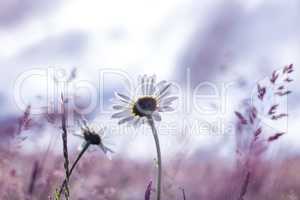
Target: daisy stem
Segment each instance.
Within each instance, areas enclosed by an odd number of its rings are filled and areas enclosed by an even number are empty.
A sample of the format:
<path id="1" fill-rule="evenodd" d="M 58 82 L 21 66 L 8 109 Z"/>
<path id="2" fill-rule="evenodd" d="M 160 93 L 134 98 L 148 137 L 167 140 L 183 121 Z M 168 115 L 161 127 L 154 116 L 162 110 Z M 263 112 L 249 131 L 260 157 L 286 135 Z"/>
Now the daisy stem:
<path id="1" fill-rule="evenodd" d="M 152 117 L 148 117 L 148 122 L 150 127 L 151 127 L 153 135 L 155 142 L 157 153 L 157 162 L 158 166 L 157 181 L 157 189 L 156 187 L 157 193 L 156 191 L 157 197 L 156 195 L 156 200 L 160 200 L 161 198 L 161 187 L 162 169 L 162 164 L 161 153 L 159 141 L 157 130 L 156 128 Z"/>
<path id="2" fill-rule="evenodd" d="M 68 176 L 69 179 L 72 173 L 79 161 L 90 145 L 91 144 L 87 142 L 84 146 L 82 150 L 80 152 L 75 161 L 70 169 Z M 67 179 L 66 177 L 62 184 L 59 191 L 59 197 L 62 194 L 63 190 L 64 189 L 66 184 L 67 184 Z"/>

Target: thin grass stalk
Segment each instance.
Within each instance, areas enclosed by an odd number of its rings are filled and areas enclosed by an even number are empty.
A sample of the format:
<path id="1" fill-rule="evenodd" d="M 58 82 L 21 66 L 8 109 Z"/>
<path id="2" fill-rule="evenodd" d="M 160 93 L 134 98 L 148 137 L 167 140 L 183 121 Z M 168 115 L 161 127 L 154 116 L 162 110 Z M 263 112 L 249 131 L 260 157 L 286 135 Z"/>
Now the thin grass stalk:
<path id="1" fill-rule="evenodd" d="M 70 195 L 69 186 L 69 164 L 68 149 L 68 145 L 67 147 L 68 142 L 67 137 L 67 114 L 65 106 L 65 101 L 63 95 L 64 94 L 61 94 L 62 106 L 62 127 L 61 127 L 63 132 L 62 132 L 63 150 L 64 162 L 65 176 L 66 184 L 64 185 L 65 189 L 65 192 L 64 192 L 66 200 L 68 200 Z"/>
<path id="2" fill-rule="evenodd" d="M 187 200 L 186 199 L 185 189 L 184 188 L 180 188 L 182 192 L 183 200 Z"/>
<path id="3" fill-rule="evenodd" d="M 150 181 L 146 189 L 145 196 L 145 200 L 150 200 L 152 187 L 152 181 Z"/>
<path id="4" fill-rule="evenodd" d="M 161 152 L 160 147 L 158 134 L 152 117 L 148 117 L 148 123 L 151 128 L 155 142 L 157 154 L 157 163 L 158 167 L 157 180 L 156 197 L 156 200 L 160 200 L 161 198 L 161 190 L 162 172 L 162 165 Z"/>
<path id="5" fill-rule="evenodd" d="M 242 184 L 241 190 L 239 195 L 238 200 L 244 200 L 244 198 L 248 190 L 248 187 L 250 182 L 251 174 L 249 170 L 246 174 L 246 175 Z"/>
<path id="6" fill-rule="evenodd" d="M 68 175 L 69 179 L 71 176 L 73 171 L 77 165 L 79 161 L 82 157 L 83 155 L 89 147 L 90 145 L 90 143 L 86 143 L 81 151 L 77 157 L 75 161 L 71 167 Z M 60 197 L 62 193 L 64 188 L 65 188 L 66 183 L 67 185 L 67 180 L 65 179 L 62 184 L 59 191 L 59 195 Z"/>
<path id="7" fill-rule="evenodd" d="M 40 171 L 40 167 L 38 161 L 35 161 L 33 167 L 31 174 L 31 175 L 30 181 L 28 189 L 27 194 L 28 195 L 26 199 L 29 200 L 31 199 L 34 193 L 35 188 L 37 179 L 38 177 L 38 175 Z"/>

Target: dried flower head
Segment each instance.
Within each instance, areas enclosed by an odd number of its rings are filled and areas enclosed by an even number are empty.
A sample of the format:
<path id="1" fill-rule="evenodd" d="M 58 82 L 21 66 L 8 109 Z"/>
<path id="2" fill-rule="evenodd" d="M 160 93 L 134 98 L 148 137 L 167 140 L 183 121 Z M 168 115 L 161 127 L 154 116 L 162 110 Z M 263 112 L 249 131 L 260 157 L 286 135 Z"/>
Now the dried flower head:
<path id="1" fill-rule="evenodd" d="M 126 95 L 118 93 L 114 93 L 119 103 L 113 106 L 113 109 L 118 111 L 112 115 L 112 118 L 119 118 L 119 124 L 127 123 L 132 124 L 135 126 L 138 126 L 143 123 L 148 119 L 146 118 L 152 117 L 156 121 L 161 121 L 160 112 L 165 112 L 174 110 L 171 106 L 172 102 L 178 98 L 175 96 L 171 96 L 171 84 L 166 81 L 161 81 L 157 84 L 155 75 L 151 76 L 144 75 L 139 77 L 138 81 L 137 94 L 130 97 Z"/>
<path id="2" fill-rule="evenodd" d="M 74 135 L 78 136 L 84 140 L 84 141 L 80 147 L 80 149 L 82 149 L 87 145 L 92 145 L 100 147 L 103 152 L 109 157 L 114 151 L 110 148 L 108 148 L 105 144 L 104 146 L 105 133 L 106 129 L 105 128 L 101 128 L 98 130 L 89 125 L 88 124 L 86 120 L 81 120 L 81 134 L 76 134 Z"/>

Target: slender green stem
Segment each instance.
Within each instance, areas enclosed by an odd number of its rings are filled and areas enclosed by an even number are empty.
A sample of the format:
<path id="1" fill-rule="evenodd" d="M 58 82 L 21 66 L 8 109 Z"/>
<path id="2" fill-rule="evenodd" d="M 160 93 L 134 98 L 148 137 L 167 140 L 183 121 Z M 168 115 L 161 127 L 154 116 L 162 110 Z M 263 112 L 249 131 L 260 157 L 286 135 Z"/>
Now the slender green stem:
<path id="1" fill-rule="evenodd" d="M 68 178 L 70 178 L 70 177 L 72 173 L 79 161 L 90 145 L 90 143 L 86 143 L 81 151 L 77 157 L 71 168 L 69 172 Z M 62 184 L 59 191 L 59 197 L 62 194 L 63 190 L 64 189 L 66 184 L 67 184 L 67 179 L 66 177 Z"/>
<path id="2" fill-rule="evenodd" d="M 157 153 L 157 162 L 158 166 L 157 181 L 157 186 L 156 190 L 157 197 L 156 195 L 156 200 L 160 200 L 161 198 L 161 188 L 162 170 L 162 164 L 161 153 L 159 141 L 157 130 L 155 127 L 154 122 L 152 117 L 148 117 L 148 121 L 149 125 L 151 128 L 155 142 Z"/>

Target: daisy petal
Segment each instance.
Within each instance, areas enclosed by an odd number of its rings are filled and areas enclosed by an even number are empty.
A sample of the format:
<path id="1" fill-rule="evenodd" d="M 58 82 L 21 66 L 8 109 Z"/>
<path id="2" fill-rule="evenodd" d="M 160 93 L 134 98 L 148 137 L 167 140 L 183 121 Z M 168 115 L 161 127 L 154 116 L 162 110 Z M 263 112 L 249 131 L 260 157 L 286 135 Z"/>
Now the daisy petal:
<path id="1" fill-rule="evenodd" d="M 153 95 L 155 91 L 155 87 L 154 84 L 155 86 L 156 77 L 154 74 L 151 78 L 150 82 L 149 95 Z"/>
<path id="2" fill-rule="evenodd" d="M 129 110 L 125 110 L 121 112 L 116 113 L 111 116 L 113 118 L 120 118 L 130 116 L 131 114 L 130 110 L 128 109 Z"/>
<path id="3" fill-rule="evenodd" d="M 157 83 L 155 87 L 157 88 L 155 89 L 159 89 L 159 90 L 168 82 L 164 80 L 162 81 L 161 81 L 158 83 Z"/>
<path id="4" fill-rule="evenodd" d="M 84 136 L 82 134 L 74 133 L 73 134 L 74 136 L 84 139 Z"/>
<path id="5" fill-rule="evenodd" d="M 151 77 L 147 77 L 146 80 L 146 86 L 145 84 L 146 88 L 146 95 L 149 95 L 150 91 L 149 92 L 150 88 Z"/>
<path id="6" fill-rule="evenodd" d="M 169 106 L 162 106 L 164 107 L 159 107 L 158 110 L 160 112 L 170 112 L 175 110 L 175 109 Z"/>
<path id="7" fill-rule="evenodd" d="M 159 96 L 163 95 L 166 91 L 167 92 L 171 85 L 171 83 L 170 83 L 166 85 L 159 91 Z"/>
<path id="8" fill-rule="evenodd" d="M 178 97 L 176 96 L 173 96 L 169 97 L 164 98 L 166 99 L 161 99 L 161 103 L 164 104 L 169 104 L 178 99 Z"/>
<path id="9" fill-rule="evenodd" d="M 115 152 L 106 146 L 102 144 L 101 145 L 100 144 L 101 150 L 102 148 L 105 153 L 108 152 L 114 153 Z"/>
<path id="10" fill-rule="evenodd" d="M 139 116 L 138 119 L 137 117 L 133 123 L 133 126 L 138 128 L 139 126 L 140 128 L 141 123 L 140 122 L 141 118 Z"/>
<path id="11" fill-rule="evenodd" d="M 88 130 L 86 131 L 91 131 L 89 125 L 87 121 L 84 117 L 83 118 L 82 115 L 80 120 L 78 120 L 78 122 L 80 126 L 82 131 Z"/>
<path id="12" fill-rule="evenodd" d="M 126 104 L 127 105 L 128 104 L 127 100 L 126 102 L 122 101 L 117 97 L 109 99 L 109 102 L 114 105 L 118 105 L 121 104 L 119 105 Z"/>
<path id="13" fill-rule="evenodd" d="M 165 98 L 171 94 L 171 91 L 169 90 L 167 91 L 163 94 L 162 95 L 158 95 L 158 98 L 156 99 L 160 100 Z"/>
<path id="14" fill-rule="evenodd" d="M 146 95 L 146 76 L 145 74 L 142 78 L 141 83 L 142 91 L 142 95 Z"/>
<path id="15" fill-rule="evenodd" d="M 95 132 L 102 137 L 103 137 L 107 134 L 104 133 L 107 131 L 107 127 L 103 127 L 99 129 Z"/>
<path id="16" fill-rule="evenodd" d="M 102 144 L 99 145 L 99 146 L 104 153 L 108 158 L 109 159 L 111 160 L 112 159 L 112 155 L 114 152 L 114 151 Z"/>
<path id="17" fill-rule="evenodd" d="M 119 121 L 118 124 L 120 125 L 124 123 L 132 121 L 134 118 L 134 116 L 130 116 L 125 118 L 124 118 Z"/>
<path id="18" fill-rule="evenodd" d="M 115 91 L 115 95 L 118 99 L 123 100 L 129 103 L 130 101 L 131 103 L 131 99 L 127 96 L 123 94 L 116 92 Z"/>
<path id="19" fill-rule="evenodd" d="M 161 117 L 159 113 L 158 112 L 154 112 L 152 115 L 153 119 L 156 121 L 161 121 Z"/>
<path id="20" fill-rule="evenodd" d="M 119 110 L 128 109 L 128 107 L 123 105 L 113 105 L 113 107 L 112 108 L 116 110 Z"/>

